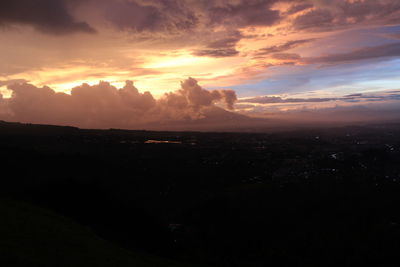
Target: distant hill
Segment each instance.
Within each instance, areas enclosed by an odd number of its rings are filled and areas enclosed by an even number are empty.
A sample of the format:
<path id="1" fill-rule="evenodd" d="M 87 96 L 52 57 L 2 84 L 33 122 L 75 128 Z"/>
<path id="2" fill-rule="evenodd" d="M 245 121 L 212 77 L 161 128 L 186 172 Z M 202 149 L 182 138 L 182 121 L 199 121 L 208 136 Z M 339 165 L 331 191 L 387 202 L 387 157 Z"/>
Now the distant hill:
<path id="1" fill-rule="evenodd" d="M 158 130 L 165 131 L 163 130 L 176 131 L 211 131 L 238 132 L 247 131 L 252 128 L 257 127 L 266 127 L 270 121 L 269 119 L 254 118 L 237 113 L 228 111 L 224 109 L 216 107 L 210 107 L 203 110 L 203 117 L 195 120 L 191 119 L 180 121 L 168 121 L 157 123 L 152 123 L 141 125 L 141 128 L 149 130 Z"/>
<path id="2" fill-rule="evenodd" d="M 14 122 L 6 122 L 0 120 L 0 135 L 26 134 L 27 135 L 42 135 L 65 134 L 74 134 L 79 132 L 79 128 L 75 127 L 65 126 L 45 125 L 37 124 L 24 123 Z"/>

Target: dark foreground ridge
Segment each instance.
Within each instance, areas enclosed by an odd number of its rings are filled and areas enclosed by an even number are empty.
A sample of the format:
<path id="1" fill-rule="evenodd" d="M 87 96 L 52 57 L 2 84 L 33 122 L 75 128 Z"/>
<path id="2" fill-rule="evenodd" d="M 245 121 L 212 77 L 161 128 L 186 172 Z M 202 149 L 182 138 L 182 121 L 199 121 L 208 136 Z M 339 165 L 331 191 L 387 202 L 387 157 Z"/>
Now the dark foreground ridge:
<path id="1" fill-rule="evenodd" d="M 0 122 L 0 162 L 3 172 L 0 181 L 0 215 L 2 219 L 0 226 L 0 266 L 178 266 L 176 262 L 213 266 L 354 266 L 358 264 L 398 266 L 400 245 L 400 124 L 382 124 L 363 126 L 314 129 L 275 133 L 229 133 L 161 132 L 110 130 L 82 130 L 77 128 Z"/>
<path id="2" fill-rule="evenodd" d="M 1 266 L 13 267 L 24 266 L 38 266 L 43 267 L 66 266 L 83 267 L 92 266 L 101 267 L 114 266 L 118 267 L 133 266 L 156 267 L 154 266 L 173 267 L 193 266 L 185 264 L 179 264 L 173 261 L 159 258 L 152 256 L 123 249 L 97 237 L 91 230 L 78 224 L 72 220 L 56 214 L 45 209 L 36 207 L 30 204 L 12 200 L 7 200 L 3 199 L 0 203 L 0 215 L 1 219 L 0 226 L 0 244 Z"/>

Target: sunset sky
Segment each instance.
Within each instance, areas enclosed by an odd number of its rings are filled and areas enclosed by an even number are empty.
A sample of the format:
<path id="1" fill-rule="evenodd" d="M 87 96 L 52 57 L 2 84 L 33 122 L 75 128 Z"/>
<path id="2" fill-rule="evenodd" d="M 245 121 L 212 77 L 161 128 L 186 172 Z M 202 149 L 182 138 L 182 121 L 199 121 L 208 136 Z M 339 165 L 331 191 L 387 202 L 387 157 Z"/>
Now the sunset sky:
<path id="1" fill-rule="evenodd" d="M 210 102 L 225 100 L 225 92 L 231 94 L 234 89 L 238 99 L 235 106 L 237 112 L 248 114 L 264 113 L 294 109 L 363 105 L 395 106 L 400 104 L 400 1 L 394 0 L 147 0 L 1 0 L 0 7 L 0 91 L 4 103 L 0 103 L 0 114 L 18 113 L 10 103 L 10 97 L 28 97 L 36 98 L 37 94 L 28 94 L 25 89 L 15 90 L 11 85 L 26 86 L 26 81 L 37 89 L 47 85 L 57 92 L 71 93 L 71 89 L 85 83 L 101 87 L 98 81 L 106 81 L 116 88 L 123 88 L 126 80 L 131 80 L 141 93 L 147 91 L 158 102 L 166 98 L 164 94 L 181 88 L 180 82 L 192 77 L 202 88 L 216 92 Z"/>

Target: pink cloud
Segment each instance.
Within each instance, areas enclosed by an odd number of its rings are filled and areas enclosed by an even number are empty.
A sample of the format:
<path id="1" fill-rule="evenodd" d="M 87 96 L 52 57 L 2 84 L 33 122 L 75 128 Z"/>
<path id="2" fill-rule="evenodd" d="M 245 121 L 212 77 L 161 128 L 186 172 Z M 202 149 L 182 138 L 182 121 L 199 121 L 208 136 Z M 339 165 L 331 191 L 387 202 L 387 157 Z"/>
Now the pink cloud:
<path id="1" fill-rule="evenodd" d="M 9 114 L 5 119 L 26 122 L 77 126 L 95 128 L 134 128 L 144 124 L 184 120 L 195 120 L 210 116 L 207 112 L 210 108 L 221 109 L 214 105 L 218 102 L 225 104 L 228 109 L 232 109 L 237 98 L 235 92 L 231 90 L 206 90 L 199 85 L 195 79 L 189 78 L 181 83 L 181 89 L 167 94 L 157 100 L 148 92 L 140 93 L 131 81 L 127 81 L 124 87 L 119 89 L 106 82 L 91 86 L 86 83 L 72 89 L 70 94 L 58 93 L 48 87 L 39 87 L 26 83 L 15 84 L 7 86 L 12 92 L 12 97 L 8 99 L 0 98 L 2 111 L 0 114 Z"/>

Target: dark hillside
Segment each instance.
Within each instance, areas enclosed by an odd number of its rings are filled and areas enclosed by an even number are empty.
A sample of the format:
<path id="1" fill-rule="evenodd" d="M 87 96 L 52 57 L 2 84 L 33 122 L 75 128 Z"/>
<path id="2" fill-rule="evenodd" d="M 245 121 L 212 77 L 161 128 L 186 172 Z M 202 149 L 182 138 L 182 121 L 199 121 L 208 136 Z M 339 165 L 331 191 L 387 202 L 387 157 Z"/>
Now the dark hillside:
<path id="1" fill-rule="evenodd" d="M 60 216 L 44 209 L 33 206 L 31 204 L 1 199 L 0 202 L 0 233 L 1 237 L 0 242 L 0 265 L 10 267 L 49 267 L 58 266 L 62 267 L 67 266 L 81 267 L 94 266 L 112 266 L 121 267 L 136 266 L 151 267 L 156 266 L 175 267 L 184 266 L 168 260 L 158 258 L 144 254 L 135 253 L 118 247 L 104 240 L 97 237 L 91 230 L 76 223 L 70 219 Z"/>

